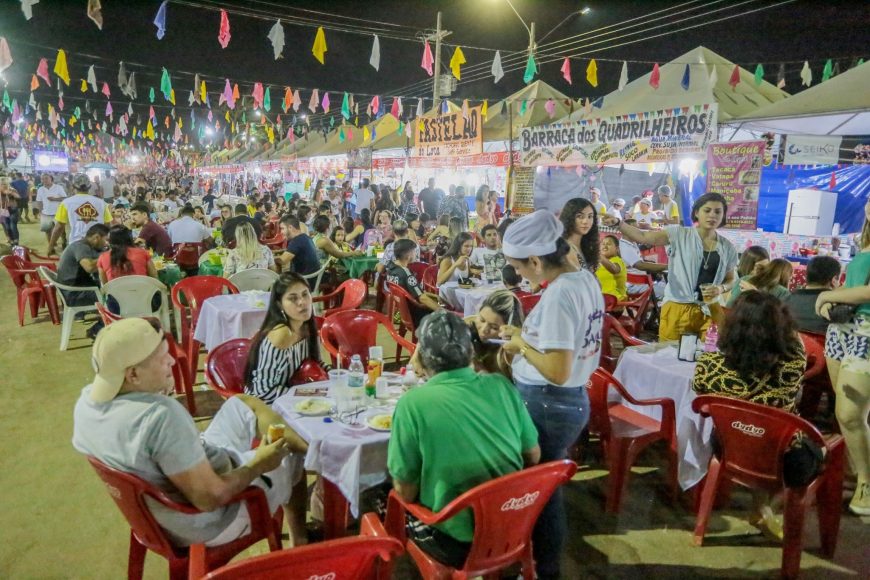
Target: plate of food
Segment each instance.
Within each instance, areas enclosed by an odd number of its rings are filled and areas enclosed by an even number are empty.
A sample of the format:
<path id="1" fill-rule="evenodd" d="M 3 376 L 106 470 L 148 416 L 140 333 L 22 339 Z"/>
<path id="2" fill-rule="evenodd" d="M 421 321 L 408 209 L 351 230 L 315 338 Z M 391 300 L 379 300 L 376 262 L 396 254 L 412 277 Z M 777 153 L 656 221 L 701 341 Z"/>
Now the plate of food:
<path id="1" fill-rule="evenodd" d="M 474 280 L 470 278 L 459 278 L 457 282 L 459 288 L 468 289 L 475 287 Z"/>
<path id="2" fill-rule="evenodd" d="M 325 398 L 313 398 L 307 398 L 301 401 L 297 402 L 294 406 L 295 411 L 305 416 L 321 416 L 329 414 L 333 406 L 331 401 Z"/>
<path id="3" fill-rule="evenodd" d="M 387 432 L 391 431 L 392 419 L 392 415 L 383 413 L 370 416 L 366 419 L 366 425 L 370 428 L 376 431 Z"/>

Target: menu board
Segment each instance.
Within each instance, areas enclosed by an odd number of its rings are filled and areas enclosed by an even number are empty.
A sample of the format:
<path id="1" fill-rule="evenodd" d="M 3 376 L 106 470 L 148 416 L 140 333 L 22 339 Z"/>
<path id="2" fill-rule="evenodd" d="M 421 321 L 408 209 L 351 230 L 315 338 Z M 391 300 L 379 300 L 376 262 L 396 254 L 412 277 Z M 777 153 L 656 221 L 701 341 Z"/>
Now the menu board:
<path id="1" fill-rule="evenodd" d="M 707 153 L 707 191 L 721 193 L 726 198 L 728 206 L 725 228 L 752 230 L 756 229 L 761 174 L 766 144 L 764 140 L 710 144 Z"/>
<path id="2" fill-rule="evenodd" d="M 515 165 L 510 173 L 509 182 L 509 201 L 508 206 L 514 216 L 520 216 L 534 211 L 534 195 L 535 167 L 516 167 Z"/>

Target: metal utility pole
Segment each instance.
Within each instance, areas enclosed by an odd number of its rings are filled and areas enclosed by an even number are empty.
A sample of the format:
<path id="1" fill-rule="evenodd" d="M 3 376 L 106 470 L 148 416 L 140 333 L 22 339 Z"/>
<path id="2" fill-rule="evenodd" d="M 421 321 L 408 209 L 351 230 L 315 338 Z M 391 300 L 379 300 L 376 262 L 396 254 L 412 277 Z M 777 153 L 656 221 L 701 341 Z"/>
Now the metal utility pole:
<path id="1" fill-rule="evenodd" d="M 442 31 L 442 14 L 439 10 L 437 14 L 437 19 L 436 32 L 434 37 L 430 36 L 429 39 L 434 39 L 435 43 L 433 86 L 433 108 L 437 103 L 440 96 L 440 85 L 441 71 L 440 67 L 441 57 L 441 46 L 442 40 L 451 34 L 451 31 Z"/>

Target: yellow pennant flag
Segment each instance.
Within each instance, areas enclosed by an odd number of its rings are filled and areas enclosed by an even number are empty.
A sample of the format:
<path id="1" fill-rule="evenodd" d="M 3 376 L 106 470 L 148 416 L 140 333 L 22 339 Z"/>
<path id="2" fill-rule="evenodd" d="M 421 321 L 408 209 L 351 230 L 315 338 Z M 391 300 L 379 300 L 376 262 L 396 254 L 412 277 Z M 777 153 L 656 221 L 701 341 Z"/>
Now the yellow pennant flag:
<path id="1" fill-rule="evenodd" d="M 132 137 L 135 139 L 137 135 L 138 131 L 136 127 L 134 127 L 132 133 Z"/>
<path id="2" fill-rule="evenodd" d="M 145 133 L 145 137 L 151 140 L 154 140 L 154 128 L 150 120 L 149 120 L 147 124 L 146 130 Z"/>
<path id="3" fill-rule="evenodd" d="M 312 52 L 314 56 L 322 65 L 325 64 L 325 54 L 328 50 L 324 31 L 322 27 L 319 27 L 317 31 L 312 49 Z"/>
<path id="4" fill-rule="evenodd" d="M 205 80 L 201 82 L 200 91 L 200 97 L 202 102 L 205 103 L 207 99 L 207 92 Z"/>
<path id="5" fill-rule="evenodd" d="M 363 130 L 363 138 L 364 142 L 370 140 L 371 136 L 370 132 L 367 126 L 365 126 Z"/>
<path id="6" fill-rule="evenodd" d="M 598 83 L 597 74 L 597 65 L 596 60 L 592 59 L 589 64 L 587 68 L 586 75 L 587 80 L 592 87 L 597 87 Z"/>
<path id="7" fill-rule="evenodd" d="M 175 95 L 175 90 L 173 89 L 171 89 L 170 96 L 170 102 L 174 105 L 176 104 Z"/>
<path id="8" fill-rule="evenodd" d="M 177 124 L 177 125 L 179 128 L 183 128 L 183 119 L 179 118 Z"/>
<path id="9" fill-rule="evenodd" d="M 266 127 L 267 137 L 268 135 L 268 141 L 272 144 L 274 144 L 275 139 L 274 135 L 274 131 L 272 127 L 270 127 L 272 126 Z"/>
<path id="10" fill-rule="evenodd" d="M 461 65 L 465 64 L 466 60 L 460 46 L 457 46 L 451 59 L 449 65 L 452 71 L 453 76 L 458 80 L 461 80 Z"/>
<path id="11" fill-rule="evenodd" d="M 88 91 L 88 87 L 87 82 L 84 78 L 81 82 L 81 86 L 80 89 L 82 93 L 86 93 Z"/>
<path id="12" fill-rule="evenodd" d="M 481 114 L 484 119 L 487 119 L 488 115 L 488 101 L 489 100 L 485 99 L 482 106 L 481 110 Z"/>
<path id="13" fill-rule="evenodd" d="M 76 117 L 73 115 L 70 119 L 69 121 L 70 125 L 75 125 L 77 121 Z"/>
<path id="14" fill-rule="evenodd" d="M 68 87 L 70 83 L 70 78 L 67 65 L 66 53 L 62 49 L 58 51 L 54 68 L 54 73 L 63 80 Z"/>
<path id="15" fill-rule="evenodd" d="M 231 121 L 230 115 L 228 110 L 227 112 L 226 110 L 225 117 L 226 121 L 229 122 Z"/>
<path id="16" fill-rule="evenodd" d="M 418 123 L 418 127 L 419 131 L 423 132 L 425 129 L 424 123 L 423 123 L 421 119 Z"/>

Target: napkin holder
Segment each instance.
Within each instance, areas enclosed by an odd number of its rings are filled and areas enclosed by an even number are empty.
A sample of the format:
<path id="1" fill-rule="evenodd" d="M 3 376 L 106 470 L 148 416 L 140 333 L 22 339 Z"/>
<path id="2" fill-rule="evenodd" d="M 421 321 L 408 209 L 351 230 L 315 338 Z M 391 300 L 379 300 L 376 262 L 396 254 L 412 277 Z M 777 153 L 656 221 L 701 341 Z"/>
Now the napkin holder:
<path id="1" fill-rule="evenodd" d="M 694 334 L 682 334 L 679 343 L 677 356 L 678 360 L 689 362 L 693 362 L 696 360 L 695 355 L 698 344 L 698 336 Z"/>

